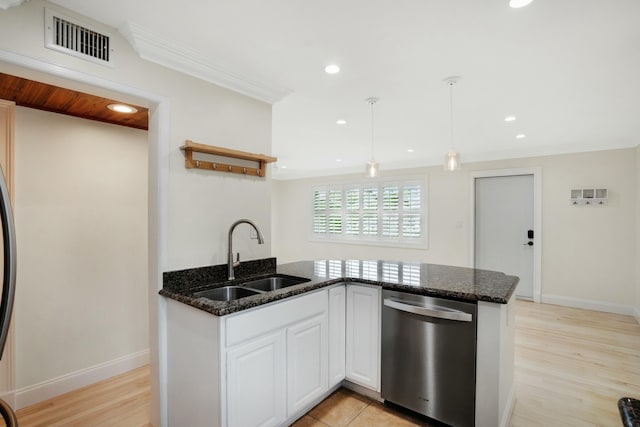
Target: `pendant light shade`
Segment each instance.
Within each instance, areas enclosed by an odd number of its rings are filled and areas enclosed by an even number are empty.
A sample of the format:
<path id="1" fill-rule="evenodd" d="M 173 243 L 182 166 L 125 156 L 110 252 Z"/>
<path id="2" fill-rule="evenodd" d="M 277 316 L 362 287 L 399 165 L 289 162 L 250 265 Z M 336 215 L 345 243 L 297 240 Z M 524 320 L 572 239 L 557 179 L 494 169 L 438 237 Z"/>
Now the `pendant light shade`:
<path id="1" fill-rule="evenodd" d="M 450 89 L 450 151 L 447 152 L 445 156 L 444 169 L 446 171 L 455 171 L 459 170 L 461 166 L 460 155 L 454 148 L 454 132 L 453 109 L 453 88 L 457 82 L 461 78 L 457 76 L 453 76 L 445 79 L 445 82 L 449 85 Z"/>
<path id="2" fill-rule="evenodd" d="M 446 171 L 455 171 L 460 169 L 460 154 L 454 151 L 449 151 L 445 156 L 445 165 L 444 167 Z"/>
<path id="3" fill-rule="evenodd" d="M 533 0 L 510 0 L 509 2 L 509 6 L 512 8 L 521 8 L 526 6 L 530 4 Z"/>
<path id="4" fill-rule="evenodd" d="M 379 172 L 379 164 L 375 161 L 374 152 L 374 126 L 373 105 L 380 99 L 375 97 L 371 97 L 364 100 L 371 105 L 371 159 L 366 165 L 366 176 L 370 178 L 374 178 L 378 176 Z"/>
<path id="5" fill-rule="evenodd" d="M 374 178 L 378 176 L 379 170 L 379 164 L 373 159 L 367 163 L 366 166 L 366 176 L 370 178 Z"/>

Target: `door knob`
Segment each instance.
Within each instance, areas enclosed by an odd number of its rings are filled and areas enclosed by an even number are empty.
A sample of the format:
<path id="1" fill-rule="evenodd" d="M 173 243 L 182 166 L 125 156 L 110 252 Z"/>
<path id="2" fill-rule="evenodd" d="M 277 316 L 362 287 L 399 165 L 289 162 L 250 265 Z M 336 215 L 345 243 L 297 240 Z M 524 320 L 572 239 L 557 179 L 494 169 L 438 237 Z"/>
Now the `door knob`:
<path id="1" fill-rule="evenodd" d="M 532 246 L 534 245 L 533 241 L 529 241 L 529 242 L 522 244 L 525 245 Z"/>

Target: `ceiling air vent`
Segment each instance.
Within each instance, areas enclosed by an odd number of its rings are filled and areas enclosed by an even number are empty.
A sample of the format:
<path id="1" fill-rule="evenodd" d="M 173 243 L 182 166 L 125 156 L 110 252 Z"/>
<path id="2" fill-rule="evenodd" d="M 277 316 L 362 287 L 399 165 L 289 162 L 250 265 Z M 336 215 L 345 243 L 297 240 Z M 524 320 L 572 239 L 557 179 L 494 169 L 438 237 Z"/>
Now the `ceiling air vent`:
<path id="1" fill-rule="evenodd" d="M 50 9 L 45 9 L 45 47 L 56 50 L 81 58 L 105 65 L 112 65 L 112 56 L 113 52 L 112 41 L 112 36 L 104 31 L 100 32 L 90 28 L 86 25 Z"/>

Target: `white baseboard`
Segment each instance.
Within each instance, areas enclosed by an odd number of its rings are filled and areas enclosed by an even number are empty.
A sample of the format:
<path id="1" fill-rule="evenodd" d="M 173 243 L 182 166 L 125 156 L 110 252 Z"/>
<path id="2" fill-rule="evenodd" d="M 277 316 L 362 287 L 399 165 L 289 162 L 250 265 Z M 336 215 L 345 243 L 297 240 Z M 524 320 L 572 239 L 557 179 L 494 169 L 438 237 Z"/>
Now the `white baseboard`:
<path id="1" fill-rule="evenodd" d="M 345 379 L 342 383 L 343 387 L 364 396 L 382 403 L 384 400 L 382 398 L 380 393 Z"/>
<path id="2" fill-rule="evenodd" d="M 20 409 L 54 397 L 86 386 L 145 365 L 149 363 L 149 350 L 147 349 L 87 368 L 73 372 L 26 387 L 16 390 L 15 396 L 16 408 Z"/>
<path id="3" fill-rule="evenodd" d="M 15 393 L 16 392 L 7 392 L 1 395 L 0 394 L 0 399 L 4 400 L 12 409 L 16 410 Z"/>
<path id="4" fill-rule="evenodd" d="M 297 420 L 301 418 L 312 409 L 320 403 L 327 398 L 334 392 L 341 388 L 341 384 L 339 383 L 331 388 L 323 394 L 312 401 L 296 412 L 293 416 L 289 416 L 288 419 L 281 425 L 292 425 Z"/>
<path id="5" fill-rule="evenodd" d="M 634 307 L 634 313 L 633 315 L 638 323 L 640 324 L 640 308 L 638 307 Z"/>
<path id="6" fill-rule="evenodd" d="M 502 415 L 501 420 L 500 427 L 507 427 L 512 424 L 510 422 L 513 411 L 515 404 L 516 397 L 515 388 L 515 384 L 512 384 L 511 388 L 507 397 L 507 401 Z"/>
<path id="7" fill-rule="evenodd" d="M 639 314 L 633 306 L 600 301 L 583 299 L 558 295 L 542 294 L 541 299 L 542 303 L 566 306 L 571 307 L 626 315 L 631 316 L 636 316 Z"/>

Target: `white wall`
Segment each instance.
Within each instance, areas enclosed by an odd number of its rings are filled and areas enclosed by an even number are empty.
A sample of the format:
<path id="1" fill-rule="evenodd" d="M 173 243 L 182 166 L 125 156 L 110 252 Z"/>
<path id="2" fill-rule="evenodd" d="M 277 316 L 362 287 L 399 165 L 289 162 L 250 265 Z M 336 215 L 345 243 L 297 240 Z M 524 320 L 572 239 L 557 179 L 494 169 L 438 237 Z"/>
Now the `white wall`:
<path id="1" fill-rule="evenodd" d="M 188 139 L 207 144 L 265 154 L 271 154 L 271 109 L 270 105 L 140 59 L 125 39 L 113 28 L 108 29 L 114 34 L 115 64 L 114 68 L 95 64 L 44 48 L 43 14 L 44 7 L 53 8 L 74 16 L 73 12 L 65 10 L 43 0 L 34 0 L 0 13 L 0 48 L 30 56 L 167 97 L 170 102 L 170 156 L 162 161 L 169 162 L 168 256 L 164 271 L 226 262 L 226 232 L 233 221 L 241 217 L 253 219 L 261 227 L 266 239 L 270 239 L 270 186 L 268 179 L 184 169 L 184 155 L 178 148 Z M 70 81 L 1 63 L 1 71 L 69 87 Z M 265 257 L 270 255 L 269 244 L 259 246 L 240 237 L 236 244 L 244 259 Z M 79 89 L 101 94 L 101 90 L 70 82 Z M 248 231 L 237 234 L 248 238 Z M 92 22 L 85 17 L 78 17 L 84 21 Z"/>
<path id="2" fill-rule="evenodd" d="M 258 245 L 255 240 L 249 240 L 249 225 L 240 225 L 234 233 L 234 251 L 241 253 L 241 260 L 264 258 L 270 255 L 271 179 L 184 168 L 184 154 L 177 148 L 172 150 L 170 159 L 171 171 L 169 202 L 169 262 L 165 271 L 199 266 L 226 263 L 227 237 L 230 225 L 239 218 L 252 219 L 260 229 L 265 239 L 265 245 Z M 270 153 L 271 114 L 270 106 L 212 87 L 205 93 L 210 100 L 202 99 L 196 107 L 189 97 L 172 102 L 172 116 L 186 126 L 171 139 L 181 146 L 189 138 L 202 143 L 260 153 Z M 204 91 L 196 85 L 191 88 L 190 94 L 195 100 Z"/>
<path id="3" fill-rule="evenodd" d="M 278 257 L 278 263 L 304 259 L 321 259 L 325 258 L 342 259 L 382 259 L 402 261 L 420 261 L 456 265 L 466 265 L 468 249 L 467 244 L 467 230 L 455 228 L 458 221 L 466 223 L 468 212 L 467 188 L 468 184 L 466 175 L 446 173 L 440 168 L 385 171 L 384 176 L 422 177 L 428 174 L 428 183 L 427 196 L 429 201 L 428 216 L 429 229 L 428 242 L 429 250 L 315 242 L 310 240 L 311 218 L 311 192 L 314 185 L 333 183 L 349 183 L 362 181 L 362 175 L 352 175 L 281 181 L 273 180 L 273 210 L 274 255 Z M 450 194 L 449 188 L 454 188 L 464 193 Z"/>
<path id="4" fill-rule="evenodd" d="M 448 174 L 439 167 L 383 172 L 387 175 L 427 174 L 429 180 L 428 237 L 430 247 L 426 250 L 386 248 L 311 242 L 309 238 L 311 214 L 310 201 L 312 185 L 333 181 L 348 182 L 361 176 L 345 176 L 285 181 L 276 181 L 274 185 L 274 254 L 282 261 L 319 258 L 344 258 L 405 260 L 456 265 L 469 265 L 470 171 L 541 166 L 543 179 L 542 188 L 543 229 L 542 240 L 542 295 L 554 295 L 627 305 L 635 292 L 633 287 L 636 280 L 636 245 L 633 231 L 636 227 L 636 190 L 637 156 L 635 148 L 597 152 L 497 161 L 463 165 L 463 171 Z M 569 204 L 570 188 L 606 187 L 610 192 L 609 205 L 601 207 L 574 207 Z M 300 208 L 295 210 L 286 208 L 295 199 Z"/>
<path id="5" fill-rule="evenodd" d="M 18 273 L 15 309 L 16 343 L 16 385 L 19 389 L 84 368 L 148 349 L 147 256 L 147 132 L 19 107 L 16 116 L 15 197 Z"/>
<path id="6" fill-rule="evenodd" d="M 636 287 L 635 312 L 636 319 L 640 324 L 640 219 L 639 221 L 640 215 L 640 144 L 636 148 L 636 163 L 637 167 L 636 174 L 637 179 L 636 182 L 636 237 Z"/>
<path id="7" fill-rule="evenodd" d="M 152 423 L 159 426 L 163 415 L 161 404 L 163 365 L 164 305 L 157 293 L 161 278 L 157 277 L 156 260 L 161 271 L 166 271 L 225 262 L 227 229 L 233 221 L 244 216 L 252 219 L 261 227 L 268 244 L 271 239 L 270 226 L 270 179 L 257 179 L 184 169 L 184 157 L 179 148 L 186 139 L 251 152 L 271 154 L 271 106 L 267 104 L 140 59 L 125 39 L 114 29 L 109 29 L 114 35 L 112 42 L 116 52 L 114 67 L 105 67 L 44 48 L 43 14 L 45 6 L 63 10 L 68 16 L 74 14 L 42 0 L 33 0 L 0 13 L 0 52 L 16 52 L 23 58 L 30 58 L 54 66 L 36 67 L 37 71 L 17 66 L 22 60 L 0 64 L 0 71 L 109 97 L 115 96 L 110 91 L 67 80 L 65 76 L 83 73 L 83 80 L 99 79 L 102 86 L 115 89 L 120 86 L 155 95 L 153 99 L 163 99 L 161 109 L 168 119 L 160 125 L 169 130 L 168 154 L 161 157 L 159 163 L 150 165 L 152 172 L 150 176 L 150 202 L 154 208 L 156 188 L 160 191 L 160 200 L 166 200 L 168 212 L 150 212 L 153 225 L 158 217 L 161 236 L 149 235 L 150 240 L 158 239 L 159 259 L 150 260 L 151 271 L 149 288 L 152 376 Z M 238 230 L 235 246 L 245 260 L 270 256 L 270 244 L 260 245 L 248 241 L 248 231 Z M 155 109 L 156 105 L 131 96 L 117 96 L 124 101 L 135 102 Z M 148 133 L 165 141 L 163 133 L 156 128 Z M 167 148 L 151 145 L 150 152 L 164 153 Z M 152 122 L 158 117 L 157 112 L 152 118 Z"/>

